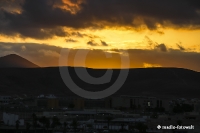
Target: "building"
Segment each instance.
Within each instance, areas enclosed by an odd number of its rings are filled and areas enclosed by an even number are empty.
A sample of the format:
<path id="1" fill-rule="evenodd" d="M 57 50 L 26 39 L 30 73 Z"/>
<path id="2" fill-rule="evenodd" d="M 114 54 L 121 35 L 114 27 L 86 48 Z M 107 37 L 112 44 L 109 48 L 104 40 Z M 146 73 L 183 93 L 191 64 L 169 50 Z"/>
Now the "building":
<path id="1" fill-rule="evenodd" d="M 161 108 L 165 108 L 165 111 L 168 111 L 169 109 L 169 100 L 165 99 L 158 98 L 154 97 L 136 96 L 131 96 L 123 95 L 121 96 L 108 98 L 106 101 L 106 107 L 113 108 L 121 108 L 138 109 L 144 109 L 142 110 L 146 109 Z"/>
<path id="2" fill-rule="evenodd" d="M 92 99 L 85 99 L 84 102 L 84 108 L 94 108 L 92 109 L 99 108 L 105 108 L 106 106 L 106 104 L 105 99 L 94 99 L 96 100 Z"/>
<path id="3" fill-rule="evenodd" d="M 59 108 L 59 99 L 53 95 L 49 95 L 45 96 L 43 95 L 41 95 L 37 97 L 36 102 L 38 107 L 43 108 Z"/>
<path id="4" fill-rule="evenodd" d="M 107 100 L 107 106 L 109 106 L 111 108 L 121 108 L 119 107 L 128 108 L 155 108 L 156 106 L 156 102 L 157 102 L 155 97 L 150 97 L 134 96 L 130 96 L 122 95 L 124 96 L 115 97 L 111 97 L 111 98 Z"/>
<path id="5" fill-rule="evenodd" d="M 74 104 L 74 100 L 77 98 L 74 97 L 61 97 L 57 98 L 59 99 L 59 107 L 64 108 L 68 107 L 66 108 L 68 108 L 70 104 Z"/>
<path id="6" fill-rule="evenodd" d="M 11 96 L 0 96 L 0 105 L 3 104 L 8 104 L 11 100 Z"/>
<path id="7" fill-rule="evenodd" d="M 108 99 L 108 103 L 110 108 L 120 108 L 121 107 L 126 108 L 130 108 L 130 103 L 131 105 L 130 100 L 130 98 L 126 97 L 110 97 L 112 98 Z"/>
<path id="8" fill-rule="evenodd" d="M 15 126 L 16 125 L 16 121 L 19 120 L 19 125 L 22 126 L 24 125 L 24 119 L 19 119 L 19 115 L 12 114 L 6 113 L 4 111 L 3 116 L 3 120 L 4 124 L 5 124 L 9 126 Z"/>
<path id="9" fill-rule="evenodd" d="M 51 98 L 47 99 L 47 108 L 59 108 L 59 102 L 57 98 Z"/>
<path id="10" fill-rule="evenodd" d="M 75 98 L 73 104 L 74 102 L 74 108 L 77 109 L 81 109 L 85 108 L 85 103 L 84 105 L 85 101 L 85 100 L 81 98 L 77 98 L 76 100 Z"/>

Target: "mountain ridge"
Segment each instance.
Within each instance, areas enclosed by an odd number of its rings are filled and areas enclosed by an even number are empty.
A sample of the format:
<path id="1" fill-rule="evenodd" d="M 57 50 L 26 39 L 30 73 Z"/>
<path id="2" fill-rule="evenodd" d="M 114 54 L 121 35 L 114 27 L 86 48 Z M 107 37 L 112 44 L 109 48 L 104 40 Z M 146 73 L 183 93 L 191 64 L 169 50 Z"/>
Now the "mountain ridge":
<path id="1" fill-rule="evenodd" d="M 123 86 L 112 96 L 119 95 L 131 95 L 154 96 L 167 97 L 171 96 L 178 97 L 199 97 L 200 91 L 200 85 L 199 81 L 200 77 L 200 73 L 195 71 L 182 68 L 140 68 L 136 69 L 129 69 L 129 73 L 127 78 Z M 76 96 L 64 83 L 60 75 L 59 67 L 48 67 L 46 68 L 0 68 L 1 77 L 0 78 L 0 93 L 3 94 L 10 94 L 8 95 L 17 94 L 37 95 L 44 94 L 54 94 L 60 96 Z M 64 67 L 69 70 L 70 78 L 79 86 L 84 89 L 88 91 L 100 91 L 109 88 L 113 84 L 114 84 L 119 75 L 120 70 L 113 70 L 113 74 L 110 82 L 102 85 L 98 85 L 88 84 L 81 80 L 77 75 L 74 67 Z M 90 75 L 97 78 L 103 76 L 107 70 L 101 70 L 86 68 L 86 69 Z"/>
<path id="2" fill-rule="evenodd" d="M 39 67 L 39 66 L 24 58 L 16 54 L 12 54 L 8 55 L 5 56 L 1 57 L 0 58 L 0 68 L 35 68 Z"/>

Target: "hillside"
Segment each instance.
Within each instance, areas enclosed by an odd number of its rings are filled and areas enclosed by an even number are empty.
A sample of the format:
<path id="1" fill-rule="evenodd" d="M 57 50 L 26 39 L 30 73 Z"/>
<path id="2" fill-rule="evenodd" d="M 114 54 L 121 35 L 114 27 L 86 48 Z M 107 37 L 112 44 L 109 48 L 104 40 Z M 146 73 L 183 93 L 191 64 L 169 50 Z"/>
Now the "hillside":
<path id="1" fill-rule="evenodd" d="M 142 68 L 140 69 L 130 69 L 129 74 L 126 81 L 122 87 L 115 95 L 141 95 L 146 96 L 179 97 L 199 97 L 200 91 L 200 83 L 199 81 L 200 77 L 200 73 L 198 72 L 180 68 Z M 9 95 L 20 94 L 18 95 L 25 94 L 31 95 L 48 94 L 52 94 L 66 96 L 68 95 L 73 96 L 74 94 L 67 88 L 62 80 L 59 72 L 59 68 L 0 68 L 0 74 L 1 72 L 0 81 L 0 94 L 5 94 Z M 114 70 L 112 78 L 110 83 L 105 84 L 101 85 L 94 85 L 88 84 L 84 82 L 77 77 L 75 73 L 74 68 L 70 67 L 69 69 L 71 77 L 75 83 L 86 90 L 95 91 L 102 90 L 107 88 L 113 84 L 116 80 L 119 74 L 119 70 Z M 87 69 L 89 73 L 93 76 L 98 77 L 104 74 L 106 70 Z"/>
<path id="2" fill-rule="evenodd" d="M 8 68 L 33 68 L 40 67 L 35 64 L 20 56 L 15 54 L 11 54 L 3 57 L 0 57 L 0 67 L 6 68 L 10 67 Z"/>

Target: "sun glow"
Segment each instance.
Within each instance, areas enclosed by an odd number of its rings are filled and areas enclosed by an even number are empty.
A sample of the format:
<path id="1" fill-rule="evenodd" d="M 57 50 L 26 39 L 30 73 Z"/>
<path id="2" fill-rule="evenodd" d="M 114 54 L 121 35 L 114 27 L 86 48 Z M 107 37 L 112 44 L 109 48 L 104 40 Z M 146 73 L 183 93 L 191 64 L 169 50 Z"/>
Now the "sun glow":
<path id="1" fill-rule="evenodd" d="M 80 30 L 78 31 L 71 29 L 64 28 L 64 30 L 72 34 L 72 36 L 61 37 L 55 36 L 52 38 L 42 40 L 42 39 L 25 38 L 18 35 L 14 36 L 6 36 L 0 35 L 0 41 L 3 42 L 27 43 L 37 43 L 51 45 L 65 48 L 82 49 L 106 49 L 104 50 L 111 49 L 150 49 L 150 44 L 149 40 L 146 40 L 146 36 L 147 37 L 156 45 L 164 43 L 168 48 L 178 49 L 177 45 L 180 45 L 186 49 L 190 51 L 200 51 L 200 44 L 199 46 L 200 39 L 198 35 L 200 34 L 200 30 L 189 31 L 187 30 L 181 30 L 165 29 L 164 34 L 161 34 L 156 31 L 147 31 L 149 30 L 138 32 L 131 30 L 106 29 L 100 30 Z M 87 43 L 89 42 L 93 42 L 93 46 L 92 43 Z"/>

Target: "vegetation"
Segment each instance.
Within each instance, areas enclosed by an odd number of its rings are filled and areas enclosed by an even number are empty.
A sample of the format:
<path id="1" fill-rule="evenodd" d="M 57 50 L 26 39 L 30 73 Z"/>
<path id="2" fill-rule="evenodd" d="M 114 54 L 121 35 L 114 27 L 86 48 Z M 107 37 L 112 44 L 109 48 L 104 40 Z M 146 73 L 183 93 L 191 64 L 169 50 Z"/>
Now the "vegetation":
<path id="1" fill-rule="evenodd" d="M 53 129 L 53 130 L 57 127 L 61 125 L 60 121 L 59 121 L 58 117 L 54 116 L 52 119 L 52 123 L 51 126 Z"/>
<path id="2" fill-rule="evenodd" d="M 107 120 L 107 126 L 109 127 L 107 127 L 109 131 L 109 129 L 110 123 L 113 118 L 114 117 L 108 116 L 104 118 L 106 119 L 104 120 Z"/>
<path id="3" fill-rule="evenodd" d="M 20 122 L 18 119 L 16 122 L 16 133 L 19 129 L 19 126 Z"/>
<path id="4" fill-rule="evenodd" d="M 42 125 L 43 131 L 47 128 L 49 127 L 50 123 L 49 119 L 44 116 L 40 118 L 39 121 Z"/>
<path id="5" fill-rule="evenodd" d="M 67 123 L 65 121 L 63 124 L 64 129 L 63 127 L 63 133 L 66 133 L 67 131 Z"/>
<path id="6" fill-rule="evenodd" d="M 147 125 L 146 125 L 142 123 L 137 123 L 135 127 L 135 128 L 139 130 L 139 133 L 146 133 L 147 128 L 148 129 Z"/>
<path id="7" fill-rule="evenodd" d="M 30 129 L 31 125 L 28 121 L 26 124 L 26 132 L 28 133 Z"/>
<path id="8" fill-rule="evenodd" d="M 45 122 L 45 127 L 47 131 L 48 131 L 48 130 L 50 127 L 50 119 L 47 118 Z"/>
<path id="9" fill-rule="evenodd" d="M 37 117 L 35 113 L 33 113 L 32 116 L 32 125 L 35 130 L 35 133 L 36 133 L 37 123 L 38 118 Z"/>
<path id="10" fill-rule="evenodd" d="M 76 133 L 77 128 L 79 124 L 77 120 L 75 119 L 74 119 L 71 124 L 71 125 L 73 128 L 75 133 Z"/>
<path id="11" fill-rule="evenodd" d="M 123 122 L 121 125 L 121 130 L 123 133 L 124 129 L 125 124 Z"/>

